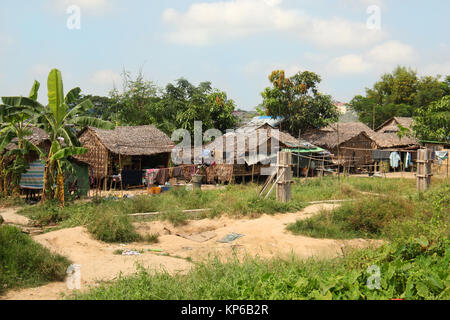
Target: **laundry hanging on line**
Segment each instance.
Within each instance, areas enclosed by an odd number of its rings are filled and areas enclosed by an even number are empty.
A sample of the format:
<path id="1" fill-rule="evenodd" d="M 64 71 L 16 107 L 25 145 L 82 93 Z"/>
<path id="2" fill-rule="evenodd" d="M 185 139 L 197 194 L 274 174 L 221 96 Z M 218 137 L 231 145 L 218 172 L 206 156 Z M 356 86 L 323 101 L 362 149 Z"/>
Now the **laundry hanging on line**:
<path id="1" fill-rule="evenodd" d="M 401 160 L 401 158 L 398 152 L 392 152 L 390 155 L 389 160 L 390 158 L 390 166 L 393 168 L 397 168 L 399 167 L 399 163 Z"/>

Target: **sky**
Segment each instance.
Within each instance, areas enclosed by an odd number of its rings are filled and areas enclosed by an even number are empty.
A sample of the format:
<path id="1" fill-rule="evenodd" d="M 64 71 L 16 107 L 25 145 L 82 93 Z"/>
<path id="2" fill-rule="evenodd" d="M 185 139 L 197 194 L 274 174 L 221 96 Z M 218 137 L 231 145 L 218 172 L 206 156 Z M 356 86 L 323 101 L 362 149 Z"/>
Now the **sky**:
<path id="1" fill-rule="evenodd" d="M 62 71 L 65 91 L 78 86 L 84 94 L 105 95 L 114 87 L 122 88 L 121 71 L 128 70 L 135 76 L 141 69 L 147 79 L 162 87 L 182 77 L 195 84 L 204 81 L 212 81 L 213 87 L 226 91 L 238 108 L 250 110 L 262 102 L 261 93 L 269 84 L 268 77 L 273 70 L 282 69 L 289 75 L 306 70 L 318 73 L 323 78 L 319 89 L 339 101 L 348 102 L 356 95 L 362 94 L 378 80 L 383 73 L 390 72 L 399 64 L 413 68 L 421 75 L 450 75 L 450 0 L 224 0 L 220 1 L 204 0 L 50 0 L 28 1 L 0 0 L 0 96 L 27 95 L 35 79 L 41 83 L 39 101 L 46 102 L 46 81 L 49 71 L 54 67 Z"/>

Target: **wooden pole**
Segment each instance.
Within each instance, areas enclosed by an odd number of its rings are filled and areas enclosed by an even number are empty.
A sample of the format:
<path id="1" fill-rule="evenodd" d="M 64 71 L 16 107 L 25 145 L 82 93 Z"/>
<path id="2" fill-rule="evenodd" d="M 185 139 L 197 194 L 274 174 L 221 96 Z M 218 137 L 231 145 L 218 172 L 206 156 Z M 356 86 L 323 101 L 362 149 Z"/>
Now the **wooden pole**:
<path id="1" fill-rule="evenodd" d="M 255 166 L 253 163 L 252 168 L 252 185 L 254 182 L 254 176 L 255 170 Z"/>
<path id="2" fill-rule="evenodd" d="M 431 169 L 431 150 L 426 149 L 418 150 L 417 159 L 417 186 L 418 192 L 423 192 L 429 189 L 431 182 L 431 176 L 432 178 Z"/>
<path id="3" fill-rule="evenodd" d="M 285 203 L 291 201 L 291 193 L 292 171 L 292 158 L 290 152 L 278 152 L 278 172 L 279 180 L 277 183 L 277 200 Z"/>

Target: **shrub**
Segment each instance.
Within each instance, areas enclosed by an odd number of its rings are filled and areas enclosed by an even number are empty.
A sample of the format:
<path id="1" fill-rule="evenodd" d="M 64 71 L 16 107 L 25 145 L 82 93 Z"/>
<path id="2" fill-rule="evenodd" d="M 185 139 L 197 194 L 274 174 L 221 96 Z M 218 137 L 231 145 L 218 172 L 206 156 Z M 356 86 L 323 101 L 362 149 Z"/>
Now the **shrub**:
<path id="1" fill-rule="evenodd" d="M 383 197 L 363 198 L 350 202 L 344 204 L 331 212 L 323 212 L 317 216 L 304 220 L 298 221 L 294 224 L 289 225 L 287 229 L 296 234 L 303 234 L 309 236 L 321 238 L 325 238 L 329 237 L 343 239 L 349 239 L 359 237 L 372 237 L 379 238 L 392 222 L 397 221 L 401 221 L 408 217 L 412 216 L 414 212 L 414 204 L 404 199 L 400 199 L 389 196 L 390 197 Z"/>
<path id="2" fill-rule="evenodd" d="M 294 260 L 267 260 L 248 258 L 243 262 L 236 259 L 223 263 L 218 257 L 197 265 L 187 274 L 171 275 L 165 272 L 153 272 L 141 269 L 138 275 L 122 278 L 112 285 L 104 284 L 88 293 L 72 296 L 72 298 L 83 300 L 89 299 L 112 300 L 118 299 L 133 300 L 288 300 L 311 299 L 357 300 L 402 299 L 418 300 L 427 299 L 440 299 L 445 300 L 450 298 L 450 290 L 448 278 L 449 241 L 442 240 L 432 246 L 424 247 L 415 240 L 403 245 L 389 244 L 380 248 L 354 252 L 345 258 L 324 261 L 310 260 L 306 261 Z M 367 285 L 372 275 L 367 269 L 372 266 L 380 268 L 380 288 L 375 290 Z"/>
<path id="3" fill-rule="evenodd" d="M 0 294 L 7 289 L 42 285 L 52 281 L 64 281 L 66 274 L 66 270 L 70 263 L 66 258 L 56 254 L 52 254 L 50 251 L 33 241 L 31 237 L 23 233 L 17 228 L 9 226 L 0 226 Z"/>
<path id="4" fill-rule="evenodd" d="M 131 242 L 138 241 L 142 238 L 135 230 L 133 226 L 128 217 L 122 214 L 118 214 L 114 211 L 108 211 L 97 214 L 88 227 L 89 232 L 98 240 L 111 243 L 122 242 Z"/>

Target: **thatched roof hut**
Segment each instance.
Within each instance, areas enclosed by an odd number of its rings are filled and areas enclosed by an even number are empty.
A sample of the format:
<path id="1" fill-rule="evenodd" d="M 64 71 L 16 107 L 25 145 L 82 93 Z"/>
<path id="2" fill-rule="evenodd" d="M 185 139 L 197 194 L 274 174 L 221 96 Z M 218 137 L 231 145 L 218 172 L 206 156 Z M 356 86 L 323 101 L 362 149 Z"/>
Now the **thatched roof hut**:
<path id="1" fill-rule="evenodd" d="M 50 140 L 49 136 L 46 131 L 40 128 L 34 126 L 29 128 L 29 129 L 32 133 L 32 134 L 26 137 L 25 137 L 29 142 L 38 147 L 45 147 L 49 145 L 50 144 Z M 5 149 L 7 151 L 18 149 L 17 148 L 17 138 L 14 138 L 10 144 L 9 143 Z"/>
<path id="2" fill-rule="evenodd" d="M 90 165 L 91 171 L 91 175 L 101 179 L 120 172 L 122 170 L 130 170 L 141 171 L 145 168 L 167 167 L 174 144 L 166 134 L 162 132 L 152 125 L 145 126 L 125 127 L 118 126 L 113 130 L 104 130 L 90 127 L 86 129 L 79 134 L 79 139 L 83 146 L 88 149 L 87 153 L 76 158 Z"/>
<path id="3" fill-rule="evenodd" d="M 310 131 L 302 135 L 302 139 L 328 150 L 334 154 L 334 159 L 339 163 L 343 165 L 362 166 L 372 162 L 371 150 L 377 148 L 378 146 L 374 139 L 370 136 L 374 133 L 369 127 L 362 123 L 358 122 L 353 122 L 349 123 L 336 123 L 324 128 Z"/>
<path id="4" fill-rule="evenodd" d="M 247 126 L 239 128 L 233 132 L 228 133 L 208 144 L 204 146 L 204 149 L 215 151 L 215 159 L 220 162 L 225 161 L 224 154 L 228 154 L 233 153 L 236 160 L 244 158 L 246 163 L 250 165 L 256 164 L 254 159 L 250 160 L 248 157 L 250 153 L 263 153 L 267 154 L 271 152 L 272 145 L 278 143 L 278 147 L 277 151 L 287 148 L 295 148 L 300 147 L 300 141 L 287 133 L 276 130 L 268 124 L 259 127 L 255 126 Z M 241 141 L 246 141 L 240 148 L 237 144 Z M 258 159 L 262 160 L 261 155 L 259 155 Z"/>
<path id="5" fill-rule="evenodd" d="M 164 133 L 151 124 L 146 126 L 119 126 L 112 130 L 104 130 L 96 128 L 88 128 L 111 153 L 132 156 L 139 156 L 143 155 L 147 156 L 165 153 L 170 153 L 174 146 L 174 145 L 170 138 Z M 83 135 L 82 133 L 79 138 L 82 139 Z"/>
<path id="6" fill-rule="evenodd" d="M 399 125 L 410 130 L 412 133 L 412 125 L 414 121 L 413 118 L 401 117 L 395 117 L 390 119 L 380 126 L 375 132 L 371 134 L 372 138 L 376 141 L 380 148 L 384 149 L 391 148 L 404 148 L 411 149 L 419 148 L 420 146 L 418 139 L 417 139 L 411 135 L 407 136 L 399 137 L 398 133 L 400 130 Z"/>
<path id="7" fill-rule="evenodd" d="M 399 125 L 406 128 L 411 129 L 414 121 L 413 118 L 403 117 L 394 117 L 388 120 L 375 130 L 376 132 L 383 133 L 397 133 L 399 130 Z"/>

